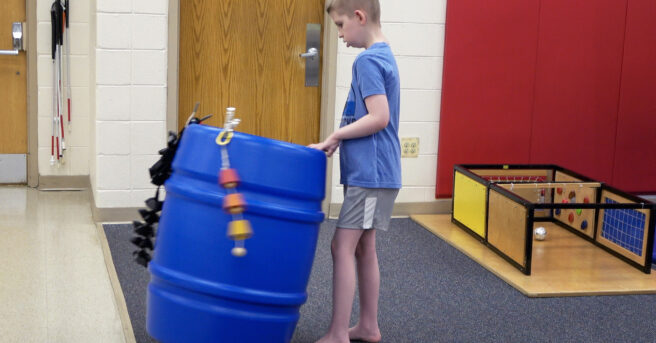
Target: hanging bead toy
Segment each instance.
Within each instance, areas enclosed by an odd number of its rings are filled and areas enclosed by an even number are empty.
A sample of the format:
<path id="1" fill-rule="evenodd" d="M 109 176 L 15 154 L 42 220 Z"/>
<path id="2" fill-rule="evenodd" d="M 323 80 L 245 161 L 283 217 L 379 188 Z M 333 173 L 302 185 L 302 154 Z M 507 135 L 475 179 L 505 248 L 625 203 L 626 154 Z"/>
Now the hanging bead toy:
<path id="1" fill-rule="evenodd" d="M 235 108 L 229 106 L 226 110 L 226 117 L 223 131 L 216 137 L 216 142 L 221 148 L 221 152 L 222 162 L 218 177 L 219 184 L 227 191 L 223 201 L 223 209 L 232 216 L 232 221 L 229 222 L 228 227 L 227 236 L 231 239 L 235 241 L 235 245 L 231 250 L 232 255 L 238 257 L 242 257 L 246 255 L 247 251 L 244 246 L 244 241 L 252 236 L 252 230 L 248 220 L 243 219 L 242 214 L 245 210 L 247 205 L 242 194 L 237 192 L 236 188 L 239 184 L 240 180 L 236 170 L 230 167 L 229 157 L 227 150 L 227 146 L 230 142 L 233 136 L 234 127 L 239 124 L 240 120 L 234 118 Z"/>

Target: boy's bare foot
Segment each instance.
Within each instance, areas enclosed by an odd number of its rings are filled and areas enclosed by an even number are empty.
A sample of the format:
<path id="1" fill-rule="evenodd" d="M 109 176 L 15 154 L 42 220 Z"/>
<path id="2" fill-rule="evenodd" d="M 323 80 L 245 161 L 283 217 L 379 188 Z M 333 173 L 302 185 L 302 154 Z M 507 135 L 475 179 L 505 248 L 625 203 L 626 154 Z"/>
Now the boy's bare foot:
<path id="1" fill-rule="evenodd" d="M 374 343 L 380 342 L 382 337 L 379 329 L 377 328 L 373 330 L 363 328 L 362 329 L 359 324 L 349 329 L 349 339 L 351 340 L 367 342 Z"/>
<path id="2" fill-rule="evenodd" d="M 330 333 L 328 333 L 325 335 L 316 342 L 314 343 L 349 343 L 349 338 L 347 337 L 338 337 Z"/>

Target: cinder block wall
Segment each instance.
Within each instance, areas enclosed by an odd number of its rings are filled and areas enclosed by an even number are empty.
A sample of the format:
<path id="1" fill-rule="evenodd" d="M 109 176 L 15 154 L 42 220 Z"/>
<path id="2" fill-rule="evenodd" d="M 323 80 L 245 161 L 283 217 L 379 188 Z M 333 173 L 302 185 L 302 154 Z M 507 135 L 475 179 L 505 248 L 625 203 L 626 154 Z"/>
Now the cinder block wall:
<path id="1" fill-rule="evenodd" d="M 443 61 L 446 0 L 414 0 L 411 6 L 404 2 L 393 0 L 381 0 L 381 19 L 383 31 L 389 41 L 398 63 L 401 81 L 401 94 L 400 137 L 419 137 L 420 146 L 418 158 L 402 158 L 403 186 L 397 198 L 397 203 L 422 203 L 435 201 L 435 195 L 439 119 Z M 340 38 L 337 65 L 337 78 L 335 128 L 339 127 L 341 115 L 350 87 L 352 63 L 361 49 L 347 48 Z M 339 182 L 339 156 L 335 155 L 333 165 L 332 203 L 343 203 L 343 190 Z"/>
<path id="2" fill-rule="evenodd" d="M 52 103 L 52 61 L 50 57 L 50 1 L 38 0 L 38 14 L 39 134 L 39 174 L 44 175 L 90 175 L 96 206 L 100 208 L 142 207 L 144 199 L 152 196 L 154 187 L 149 183 L 147 168 L 158 159 L 157 151 L 165 145 L 166 135 L 168 12 L 168 0 L 100 0 L 71 2 L 71 39 L 73 94 L 73 126 L 68 142 L 70 148 L 66 163 L 58 168 L 49 165 Z M 396 202 L 416 203 L 433 202 L 434 198 L 444 40 L 444 28 L 446 0 L 416 0 L 411 7 L 397 0 L 381 0 L 383 29 L 396 55 L 402 78 L 401 137 L 420 137 L 419 158 L 403 158 L 403 188 Z M 341 41 L 338 53 L 335 125 L 337 127 L 350 82 L 350 67 L 359 50 L 346 48 Z M 332 203 L 342 203 L 342 190 L 339 184 L 339 164 L 337 156 L 333 166 Z"/>
<path id="3" fill-rule="evenodd" d="M 166 144 L 166 101 L 168 25 L 168 0 L 163 0 L 98 0 L 96 9 L 95 82 L 95 131 L 93 137 L 96 146 L 95 159 L 97 172 L 91 176 L 95 181 L 95 199 L 97 207 L 142 207 L 144 199 L 153 195 L 153 188 L 149 180 L 148 169 L 159 157 L 156 152 Z"/>

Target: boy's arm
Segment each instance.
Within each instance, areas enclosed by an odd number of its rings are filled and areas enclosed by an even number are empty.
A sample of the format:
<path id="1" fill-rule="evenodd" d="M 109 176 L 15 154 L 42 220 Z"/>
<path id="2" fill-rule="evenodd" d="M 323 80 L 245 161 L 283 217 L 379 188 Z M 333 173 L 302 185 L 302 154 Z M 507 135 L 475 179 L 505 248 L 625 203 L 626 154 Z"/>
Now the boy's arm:
<path id="1" fill-rule="evenodd" d="M 331 156 L 338 147 L 341 140 L 358 138 L 371 135 L 383 129 L 388 125 L 389 119 L 389 107 L 386 95 L 382 94 L 368 96 L 365 100 L 365 103 L 369 113 L 354 122 L 335 131 L 323 142 L 309 146 L 313 148 L 325 151 L 328 156 Z"/>

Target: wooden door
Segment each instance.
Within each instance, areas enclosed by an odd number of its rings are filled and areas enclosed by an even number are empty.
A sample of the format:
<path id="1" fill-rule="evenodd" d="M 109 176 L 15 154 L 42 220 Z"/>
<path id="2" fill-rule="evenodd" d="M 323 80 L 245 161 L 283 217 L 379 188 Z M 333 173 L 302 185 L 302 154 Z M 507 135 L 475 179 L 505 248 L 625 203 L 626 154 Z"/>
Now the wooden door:
<path id="1" fill-rule="evenodd" d="M 199 114 L 215 114 L 206 123 L 213 126 L 223 126 L 225 107 L 236 107 L 236 117 L 241 119 L 237 131 L 304 145 L 318 141 L 319 135 L 321 88 L 305 86 L 305 60 L 298 55 L 306 51 L 306 26 L 310 23 L 323 24 L 324 0 L 195 0 L 180 2 L 180 16 L 178 128 L 184 125 L 196 102 L 200 101 Z"/>
<path id="2" fill-rule="evenodd" d="M 27 90 L 26 67 L 26 54 L 23 50 L 18 56 L 0 55 L 0 84 L 3 88 L 0 92 L 0 136 L 0 154 L 27 154 L 27 109 L 26 94 Z M 0 5 L 0 50 L 13 50 L 12 43 L 12 22 L 25 22 L 25 0 L 1 0 Z"/>
<path id="3" fill-rule="evenodd" d="M 0 94 L 0 184 L 11 183 L 25 183 L 27 179 L 27 79 L 26 75 L 27 63 L 26 53 L 22 51 L 17 55 L 0 55 L 0 84 L 2 88 Z M 13 50 L 12 35 L 12 22 L 26 22 L 26 0 L 1 0 L 0 5 L 0 50 Z"/>

